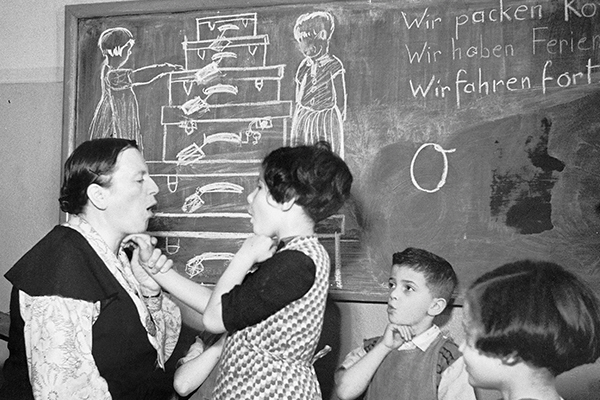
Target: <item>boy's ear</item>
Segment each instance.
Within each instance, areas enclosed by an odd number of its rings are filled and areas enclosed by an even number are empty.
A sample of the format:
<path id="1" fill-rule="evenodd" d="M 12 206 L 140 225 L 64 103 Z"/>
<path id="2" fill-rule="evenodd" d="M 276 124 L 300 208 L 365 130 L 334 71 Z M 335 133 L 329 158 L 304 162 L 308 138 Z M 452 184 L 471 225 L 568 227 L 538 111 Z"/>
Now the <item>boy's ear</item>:
<path id="1" fill-rule="evenodd" d="M 447 303 L 447 301 L 443 298 L 434 298 L 428 310 L 429 315 L 434 317 L 438 315 L 443 312 L 446 307 Z"/>
<path id="2" fill-rule="evenodd" d="M 101 186 L 97 184 L 91 184 L 87 189 L 87 195 L 90 201 L 94 207 L 100 210 L 105 210 L 107 206 L 107 193 L 106 189 Z"/>

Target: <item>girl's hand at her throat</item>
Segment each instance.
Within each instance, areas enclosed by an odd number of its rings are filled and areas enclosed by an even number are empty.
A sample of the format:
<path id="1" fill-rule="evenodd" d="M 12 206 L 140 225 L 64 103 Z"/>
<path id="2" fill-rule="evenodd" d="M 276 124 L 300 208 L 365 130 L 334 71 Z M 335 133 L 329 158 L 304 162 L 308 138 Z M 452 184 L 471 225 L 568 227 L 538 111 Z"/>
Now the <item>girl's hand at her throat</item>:
<path id="1" fill-rule="evenodd" d="M 239 253 L 251 261 L 251 265 L 264 261 L 273 256 L 277 248 L 277 240 L 267 236 L 259 235 L 252 235 L 245 240 L 238 253 Z"/>
<path id="2" fill-rule="evenodd" d="M 140 284 L 144 292 L 155 292 L 160 291 L 160 285 L 153 279 L 151 275 L 161 272 L 165 272 L 172 268 L 173 262 L 164 255 L 161 250 L 154 247 L 157 241 L 157 239 L 146 234 L 134 234 L 126 237 L 123 242 L 126 245 L 130 245 L 134 247 L 133 254 L 131 261 L 132 272 Z"/>

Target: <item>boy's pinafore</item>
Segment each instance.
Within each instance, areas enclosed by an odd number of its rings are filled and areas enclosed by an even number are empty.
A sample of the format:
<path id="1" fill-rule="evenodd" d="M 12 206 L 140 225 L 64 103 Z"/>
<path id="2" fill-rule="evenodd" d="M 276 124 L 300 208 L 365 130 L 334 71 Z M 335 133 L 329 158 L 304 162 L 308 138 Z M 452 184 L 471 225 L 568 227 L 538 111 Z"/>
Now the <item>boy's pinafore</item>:
<path id="1" fill-rule="evenodd" d="M 449 338 L 440 334 L 425 351 L 418 349 L 400 351 L 396 350 L 389 353 L 380 365 L 370 383 L 366 393 L 365 400 L 391 398 L 417 400 L 433 400 L 438 399 L 438 391 L 441 380 L 442 374 L 460 355 L 457 345 Z"/>
<path id="2" fill-rule="evenodd" d="M 222 354 L 213 398 L 225 400 L 236 399 L 321 399 L 320 388 L 312 365 L 312 361 L 321 332 L 328 288 L 330 263 L 328 254 L 315 236 L 294 238 L 279 251 L 292 250 L 301 251 L 312 259 L 316 267 L 315 281 L 309 291 L 301 298 L 289 304 L 262 322 L 233 333 L 227 340 Z"/>

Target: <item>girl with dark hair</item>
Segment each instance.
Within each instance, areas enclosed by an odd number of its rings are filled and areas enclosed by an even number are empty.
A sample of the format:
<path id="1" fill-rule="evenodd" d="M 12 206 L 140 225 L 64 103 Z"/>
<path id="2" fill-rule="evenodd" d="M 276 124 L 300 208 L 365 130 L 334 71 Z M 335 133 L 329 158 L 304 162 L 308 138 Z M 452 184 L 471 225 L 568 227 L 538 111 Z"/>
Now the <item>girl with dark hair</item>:
<path id="1" fill-rule="evenodd" d="M 311 146 L 284 147 L 271 152 L 264 160 L 256 188 L 247 197 L 254 234 L 244 242 L 217 283 L 208 303 L 200 285 L 196 284 L 172 271 L 153 275 L 165 289 L 196 310 L 204 314 L 203 323 L 209 332 L 227 334 L 219 362 L 213 399 L 318 399 L 322 397 L 312 362 L 321 332 L 329 281 L 330 258 L 315 234 L 315 224 L 338 211 L 350 194 L 352 176 L 345 162 L 333 152 L 328 144 L 321 142 Z M 207 374 L 204 370 L 196 382 L 198 386 Z M 217 357 L 213 357 L 213 364 L 217 362 Z"/>
<path id="2" fill-rule="evenodd" d="M 499 390 L 505 400 L 523 400 L 527 399 L 554 400 L 561 399 L 556 389 L 556 375 L 583 364 L 592 363 L 600 357 L 600 305 L 595 293 L 573 274 L 554 263 L 524 260 L 504 265 L 478 278 L 467 291 L 464 311 L 466 340 L 461 347 L 470 381 L 473 386 Z"/>

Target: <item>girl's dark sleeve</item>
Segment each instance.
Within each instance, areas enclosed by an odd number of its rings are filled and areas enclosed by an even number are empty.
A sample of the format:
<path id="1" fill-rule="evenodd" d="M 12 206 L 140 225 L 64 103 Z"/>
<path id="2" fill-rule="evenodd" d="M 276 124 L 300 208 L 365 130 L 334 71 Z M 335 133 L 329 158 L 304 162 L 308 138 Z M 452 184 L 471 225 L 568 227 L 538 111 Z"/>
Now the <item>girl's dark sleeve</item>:
<path id="1" fill-rule="evenodd" d="M 237 285 L 229 292 L 222 296 L 222 312 L 224 325 L 228 332 L 231 333 L 256 324 L 264 320 L 289 304 L 305 295 L 315 282 L 316 267 L 312 259 L 302 252 L 295 250 L 285 250 L 275 254 L 270 258 L 259 265 L 256 271 L 247 275 L 241 285 Z"/>

